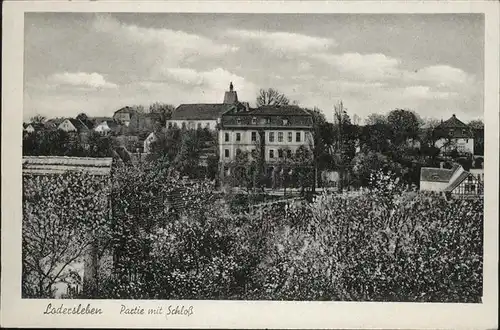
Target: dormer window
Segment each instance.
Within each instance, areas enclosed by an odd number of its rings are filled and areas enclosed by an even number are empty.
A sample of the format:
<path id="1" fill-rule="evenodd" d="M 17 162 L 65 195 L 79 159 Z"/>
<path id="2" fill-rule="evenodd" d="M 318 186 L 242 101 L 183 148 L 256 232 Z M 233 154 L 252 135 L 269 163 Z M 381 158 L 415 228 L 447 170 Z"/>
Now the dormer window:
<path id="1" fill-rule="evenodd" d="M 236 120 L 238 125 L 242 124 L 241 123 L 241 118 L 238 117 Z"/>
<path id="2" fill-rule="evenodd" d="M 257 118 L 256 117 L 252 117 L 252 124 L 257 124 Z"/>
<path id="3" fill-rule="evenodd" d="M 266 124 L 270 124 L 271 122 L 271 118 L 265 118 L 265 122 Z"/>
<path id="4" fill-rule="evenodd" d="M 286 126 L 288 125 L 288 119 L 283 119 L 282 122 L 283 120 L 283 125 Z"/>

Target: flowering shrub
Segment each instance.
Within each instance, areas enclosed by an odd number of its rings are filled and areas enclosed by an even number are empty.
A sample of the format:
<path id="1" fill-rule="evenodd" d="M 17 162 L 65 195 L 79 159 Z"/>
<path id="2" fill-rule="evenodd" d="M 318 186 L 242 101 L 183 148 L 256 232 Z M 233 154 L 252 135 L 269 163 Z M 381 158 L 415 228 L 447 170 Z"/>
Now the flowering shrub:
<path id="1" fill-rule="evenodd" d="M 370 188 L 359 194 L 321 194 L 312 202 L 277 203 L 249 213 L 240 209 L 235 211 L 223 197 L 213 192 L 213 182 L 184 180 L 167 166 L 146 163 L 139 167 L 119 167 L 114 169 L 111 194 L 112 218 L 108 219 L 105 210 L 109 192 L 105 182 L 93 177 L 71 174 L 52 177 L 24 177 L 23 258 L 23 296 L 50 297 L 52 284 L 63 278 L 56 258 L 63 255 L 62 264 L 80 259 L 89 245 L 89 232 L 100 242 L 108 242 L 114 254 L 110 275 L 99 269 L 97 298 L 120 299 L 248 299 L 288 300 L 401 301 L 480 302 L 482 294 L 482 255 L 483 199 L 448 201 L 436 194 L 418 192 L 404 189 L 391 173 L 374 173 L 370 178 Z"/>
<path id="2" fill-rule="evenodd" d="M 358 197 L 323 195 L 308 207 L 308 212 L 301 225 L 295 229 L 286 227 L 277 230 L 274 241 L 258 271 L 264 289 L 262 298 L 273 299 L 383 301 L 480 302 L 482 294 L 482 240 L 483 200 L 453 200 L 449 202 L 437 195 L 402 191 L 396 182 L 379 174 L 380 180 L 374 189 Z"/>
<path id="3" fill-rule="evenodd" d="M 83 280 L 80 275 L 82 269 L 75 269 L 75 265 L 83 264 L 87 255 L 91 254 L 91 249 L 98 249 L 97 253 L 102 253 L 109 234 L 109 201 L 108 197 L 110 189 L 108 178 L 81 173 L 69 173 L 58 175 L 23 175 L 23 203 L 22 238 L 23 266 L 22 291 L 23 297 L 50 298 L 55 294 L 54 286 L 60 283 L 82 285 Z"/>

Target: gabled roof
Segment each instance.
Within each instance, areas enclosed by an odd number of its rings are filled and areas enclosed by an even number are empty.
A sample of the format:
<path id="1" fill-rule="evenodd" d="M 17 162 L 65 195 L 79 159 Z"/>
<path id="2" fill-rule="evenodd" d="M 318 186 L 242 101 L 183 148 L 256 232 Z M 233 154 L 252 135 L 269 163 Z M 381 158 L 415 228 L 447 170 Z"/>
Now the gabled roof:
<path id="1" fill-rule="evenodd" d="M 133 108 L 129 106 L 126 106 L 114 112 L 115 114 L 118 113 L 138 113 L 136 112 L 138 111 Z"/>
<path id="2" fill-rule="evenodd" d="M 44 124 L 44 126 L 49 129 L 54 129 L 58 127 L 63 121 L 67 119 L 68 118 L 54 118 L 47 120 Z"/>
<path id="3" fill-rule="evenodd" d="M 451 118 L 443 122 L 435 128 L 441 129 L 446 128 L 469 128 L 469 126 L 464 123 L 457 118 L 456 117 L 454 113 Z"/>
<path id="4" fill-rule="evenodd" d="M 171 120 L 215 120 L 221 117 L 222 113 L 230 109 L 232 105 L 224 104 L 181 104 L 172 112 Z"/>
<path id="5" fill-rule="evenodd" d="M 100 158 L 78 157 L 52 156 L 24 156 L 22 160 L 22 170 L 23 174 L 37 174 L 41 175 L 54 174 L 60 174 L 72 171 L 80 171 L 95 175 L 109 175 L 111 170 L 112 158 Z"/>
<path id="6" fill-rule="evenodd" d="M 446 192 L 450 192 L 452 191 L 462 183 L 470 174 L 469 172 L 463 172 L 452 182 L 450 184 L 445 190 Z"/>
<path id="7" fill-rule="evenodd" d="M 82 121 L 77 119 L 71 118 L 68 119 L 77 130 L 78 132 L 83 131 L 85 131 L 89 129 Z"/>
<path id="8" fill-rule="evenodd" d="M 456 170 L 457 169 L 444 169 L 438 168 L 422 167 L 421 170 L 420 181 L 435 182 L 449 182 L 453 174 Z"/>

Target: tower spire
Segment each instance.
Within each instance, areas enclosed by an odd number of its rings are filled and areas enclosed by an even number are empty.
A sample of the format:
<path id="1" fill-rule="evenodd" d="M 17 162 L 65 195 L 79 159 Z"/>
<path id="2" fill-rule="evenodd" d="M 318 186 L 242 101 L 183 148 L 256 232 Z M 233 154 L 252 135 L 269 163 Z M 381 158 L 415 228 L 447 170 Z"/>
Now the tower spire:
<path id="1" fill-rule="evenodd" d="M 233 84 L 234 83 L 230 82 L 229 89 L 232 93 L 233 90 Z"/>

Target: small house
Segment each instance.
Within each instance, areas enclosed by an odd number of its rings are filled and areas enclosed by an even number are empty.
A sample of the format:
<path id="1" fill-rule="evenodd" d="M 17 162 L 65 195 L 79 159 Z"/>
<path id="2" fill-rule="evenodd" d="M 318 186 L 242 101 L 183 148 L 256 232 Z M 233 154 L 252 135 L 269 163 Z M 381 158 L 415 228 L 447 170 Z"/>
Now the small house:
<path id="1" fill-rule="evenodd" d="M 451 169 L 439 168 L 433 168 L 425 167 L 421 168 L 420 183 L 420 191 L 431 191 L 448 193 L 455 197 L 470 197 L 483 195 L 484 176 L 469 172 L 464 170 L 462 166 L 458 165 L 454 165 Z"/>

